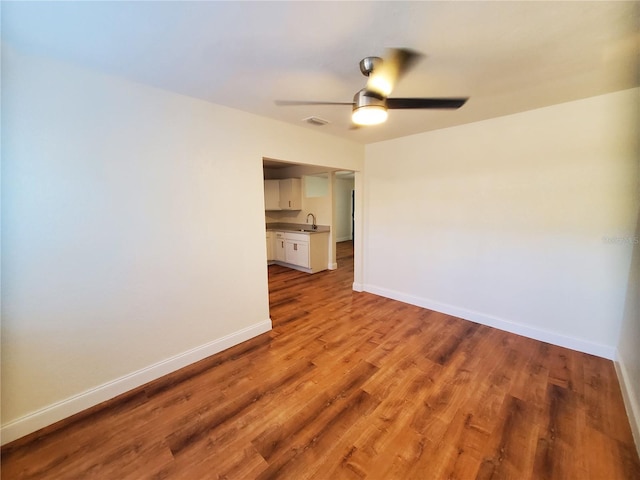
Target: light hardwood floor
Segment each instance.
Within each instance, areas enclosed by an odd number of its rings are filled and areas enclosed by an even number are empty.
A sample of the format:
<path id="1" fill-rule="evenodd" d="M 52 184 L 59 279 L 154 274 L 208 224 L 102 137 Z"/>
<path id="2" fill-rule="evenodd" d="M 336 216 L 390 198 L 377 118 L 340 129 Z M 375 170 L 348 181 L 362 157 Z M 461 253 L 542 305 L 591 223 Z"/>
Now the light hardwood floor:
<path id="1" fill-rule="evenodd" d="M 269 267 L 272 331 L 2 448 L 2 478 L 101 479 L 384 479 L 640 479 L 640 467 L 612 362 L 394 301 L 351 290 L 353 254 L 349 241 L 338 245 L 338 270 L 309 275 L 277 266 Z"/>

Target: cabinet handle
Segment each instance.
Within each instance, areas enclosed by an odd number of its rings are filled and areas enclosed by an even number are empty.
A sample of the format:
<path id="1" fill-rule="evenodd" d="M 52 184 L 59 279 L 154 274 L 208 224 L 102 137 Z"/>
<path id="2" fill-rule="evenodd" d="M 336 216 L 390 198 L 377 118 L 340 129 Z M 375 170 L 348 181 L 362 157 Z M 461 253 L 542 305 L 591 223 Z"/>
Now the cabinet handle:
<path id="1" fill-rule="evenodd" d="M 284 243 L 285 242 L 281 241 L 281 248 L 284 248 Z"/>
<path id="2" fill-rule="evenodd" d="M 294 251 L 297 251 L 297 245 L 298 244 L 294 243 Z"/>

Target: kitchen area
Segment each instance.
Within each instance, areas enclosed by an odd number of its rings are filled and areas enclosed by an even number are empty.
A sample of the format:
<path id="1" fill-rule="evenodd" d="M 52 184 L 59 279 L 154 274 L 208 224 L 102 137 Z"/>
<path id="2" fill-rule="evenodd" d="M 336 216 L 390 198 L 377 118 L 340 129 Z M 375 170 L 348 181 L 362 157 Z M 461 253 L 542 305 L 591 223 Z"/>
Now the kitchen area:
<path id="1" fill-rule="evenodd" d="M 275 264 L 312 274 L 329 269 L 337 269 L 336 256 L 336 241 L 345 241 L 353 239 L 353 172 L 329 171 L 324 167 L 291 164 L 264 158 L 264 187 L 266 246 L 268 264 Z"/>

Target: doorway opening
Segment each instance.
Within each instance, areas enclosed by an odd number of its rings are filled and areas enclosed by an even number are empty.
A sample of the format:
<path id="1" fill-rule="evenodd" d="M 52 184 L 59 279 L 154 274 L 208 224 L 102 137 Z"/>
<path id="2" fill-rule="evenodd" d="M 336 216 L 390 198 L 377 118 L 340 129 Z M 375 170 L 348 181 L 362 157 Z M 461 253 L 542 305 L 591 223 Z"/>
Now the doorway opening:
<path id="1" fill-rule="evenodd" d="M 304 165 L 272 159 L 263 158 L 263 176 L 265 183 L 265 223 L 269 280 L 270 304 L 274 294 L 273 276 L 302 284 L 318 276 L 326 276 L 326 281 L 340 278 L 340 283 L 348 280 L 346 288 L 353 289 L 354 283 L 354 239 L 357 226 L 355 210 L 356 203 L 355 172 L 314 165 Z M 280 227 L 290 227 L 293 234 L 295 230 L 311 230 L 311 222 L 322 230 L 328 233 L 326 246 L 328 251 L 326 267 L 316 273 L 309 273 L 305 268 L 296 268 L 288 269 L 289 264 L 280 257 L 286 254 L 288 242 L 276 236 Z M 287 196 L 285 208 L 268 196 L 274 189 L 274 183 L 295 181 L 300 187 L 300 203 L 292 202 Z M 340 270 L 340 276 L 334 270 Z M 281 243 L 282 249 L 278 249 Z"/>

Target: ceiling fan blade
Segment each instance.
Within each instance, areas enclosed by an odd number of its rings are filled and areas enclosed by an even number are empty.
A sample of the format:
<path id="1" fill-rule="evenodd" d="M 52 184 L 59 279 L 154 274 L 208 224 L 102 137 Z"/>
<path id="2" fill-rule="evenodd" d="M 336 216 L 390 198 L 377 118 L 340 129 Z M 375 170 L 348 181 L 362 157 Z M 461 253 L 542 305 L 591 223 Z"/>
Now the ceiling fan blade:
<path id="1" fill-rule="evenodd" d="M 462 107 L 469 98 L 386 98 L 386 105 L 388 109 L 456 109 Z"/>
<path id="2" fill-rule="evenodd" d="M 406 48 L 402 48 L 400 49 L 390 49 L 390 60 L 397 65 L 398 75 L 398 79 L 405 75 L 418 61 L 424 57 L 422 53 Z"/>
<path id="3" fill-rule="evenodd" d="M 349 105 L 351 106 L 355 104 L 352 102 L 336 102 L 314 101 L 309 101 L 287 100 L 276 100 L 275 104 L 279 106 L 288 106 L 311 105 Z"/>
<path id="4" fill-rule="evenodd" d="M 367 90 L 374 92 L 386 97 L 392 92 L 396 84 L 400 79 L 423 55 L 416 51 L 404 48 L 387 49 L 387 54 L 383 59 L 380 65 L 374 68 L 370 75 L 367 84 Z"/>

